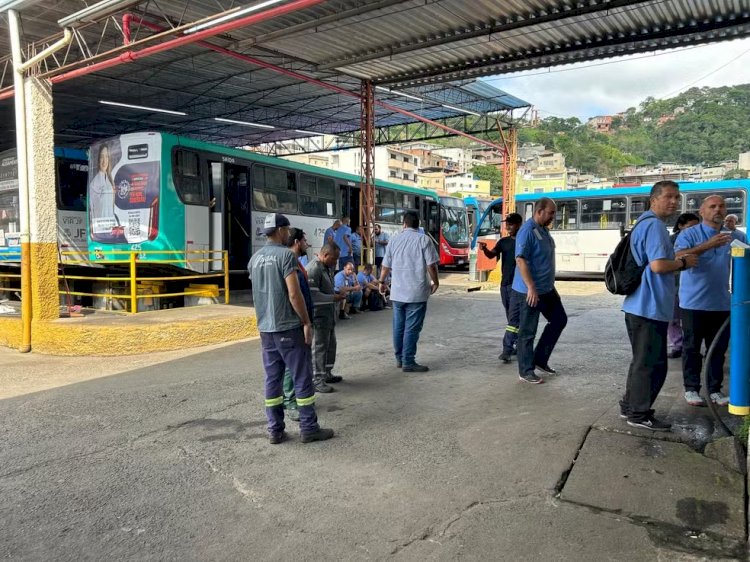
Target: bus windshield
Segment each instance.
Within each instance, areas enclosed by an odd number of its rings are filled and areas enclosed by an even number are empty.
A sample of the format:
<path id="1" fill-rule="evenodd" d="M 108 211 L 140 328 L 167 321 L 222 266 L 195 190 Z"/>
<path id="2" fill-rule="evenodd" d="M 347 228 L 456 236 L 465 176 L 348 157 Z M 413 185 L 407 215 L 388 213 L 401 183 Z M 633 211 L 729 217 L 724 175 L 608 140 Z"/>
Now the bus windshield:
<path id="1" fill-rule="evenodd" d="M 496 234 L 502 225 L 502 209 L 499 207 L 493 207 L 490 213 L 486 215 L 479 228 L 477 235 L 480 236 L 488 236 Z M 489 204 L 485 205 L 489 207 Z"/>
<path id="2" fill-rule="evenodd" d="M 441 228 L 442 234 L 446 241 L 452 246 L 468 245 L 467 219 L 467 215 L 465 207 L 454 207 L 443 205 L 441 207 Z"/>

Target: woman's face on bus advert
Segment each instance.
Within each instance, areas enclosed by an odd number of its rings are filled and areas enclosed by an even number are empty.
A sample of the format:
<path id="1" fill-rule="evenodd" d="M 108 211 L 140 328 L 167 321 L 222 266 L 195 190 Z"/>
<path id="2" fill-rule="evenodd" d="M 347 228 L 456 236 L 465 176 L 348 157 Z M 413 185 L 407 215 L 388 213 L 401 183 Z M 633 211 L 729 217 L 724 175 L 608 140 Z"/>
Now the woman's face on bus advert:
<path id="1" fill-rule="evenodd" d="M 109 152 L 108 147 L 104 146 L 100 149 L 99 160 L 99 171 L 106 172 L 109 170 Z"/>

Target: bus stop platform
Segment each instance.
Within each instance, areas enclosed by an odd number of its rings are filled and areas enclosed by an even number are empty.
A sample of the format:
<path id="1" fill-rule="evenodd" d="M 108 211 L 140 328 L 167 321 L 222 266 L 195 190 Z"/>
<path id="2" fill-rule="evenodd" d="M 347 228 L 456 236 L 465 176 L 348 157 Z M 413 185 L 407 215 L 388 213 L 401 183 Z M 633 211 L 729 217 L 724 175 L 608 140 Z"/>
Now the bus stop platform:
<path id="1" fill-rule="evenodd" d="M 62 318 L 45 322 L 33 322 L 32 327 L 32 352 L 65 356 L 121 356 L 191 348 L 241 340 L 258 335 L 254 309 L 240 301 L 235 305 L 216 304 L 128 314 L 103 311 L 85 311 L 81 317 Z M 0 345 L 15 348 L 20 347 L 22 326 L 20 317 L 16 315 L 0 316 Z"/>

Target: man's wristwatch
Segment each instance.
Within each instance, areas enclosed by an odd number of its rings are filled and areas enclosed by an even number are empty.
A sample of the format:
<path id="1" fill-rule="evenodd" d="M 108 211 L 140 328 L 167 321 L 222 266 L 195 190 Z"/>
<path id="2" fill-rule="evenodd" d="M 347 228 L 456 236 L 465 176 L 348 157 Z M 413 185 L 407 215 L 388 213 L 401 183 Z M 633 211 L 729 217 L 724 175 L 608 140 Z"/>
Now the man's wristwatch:
<path id="1" fill-rule="evenodd" d="M 681 256 L 677 258 L 677 259 L 682 262 L 682 266 L 680 268 L 681 271 L 683 271 L 687 269 L 687 261 L 685 257 L 683 256 Z"/>

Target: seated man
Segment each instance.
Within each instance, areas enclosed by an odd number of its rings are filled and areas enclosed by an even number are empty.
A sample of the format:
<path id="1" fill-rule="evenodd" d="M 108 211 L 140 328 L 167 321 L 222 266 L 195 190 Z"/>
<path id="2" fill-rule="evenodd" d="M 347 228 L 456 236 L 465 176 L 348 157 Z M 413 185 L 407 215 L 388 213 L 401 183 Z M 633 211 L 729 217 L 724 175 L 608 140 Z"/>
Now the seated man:
<path id="1" fill-rule="evenodd" d="M 363 270 L 357 275 L 357 279 L 363 291 L 363 296 L 361 310 L 379 310 L 383 308 L 384 304 L 384 297 L 379 292 L 379 284 L 373 274 L 373 266 L 370 264 L 365 264 Z"/>
<path id="2" fill-rule="evenodd" d="M 356 314 L 360 306 L 362 298 L 362 289 L 358 282 L 354 272 L 354 264 L 350 261 L 345 263 L 343 269 L 336 274 L 334 278 L 334 288 L 336 293 L 347 295 L 345 299 L 341 301 L 341 308 L 339 314 L 339 319 L 349 319 L 349 313 Z"/>

